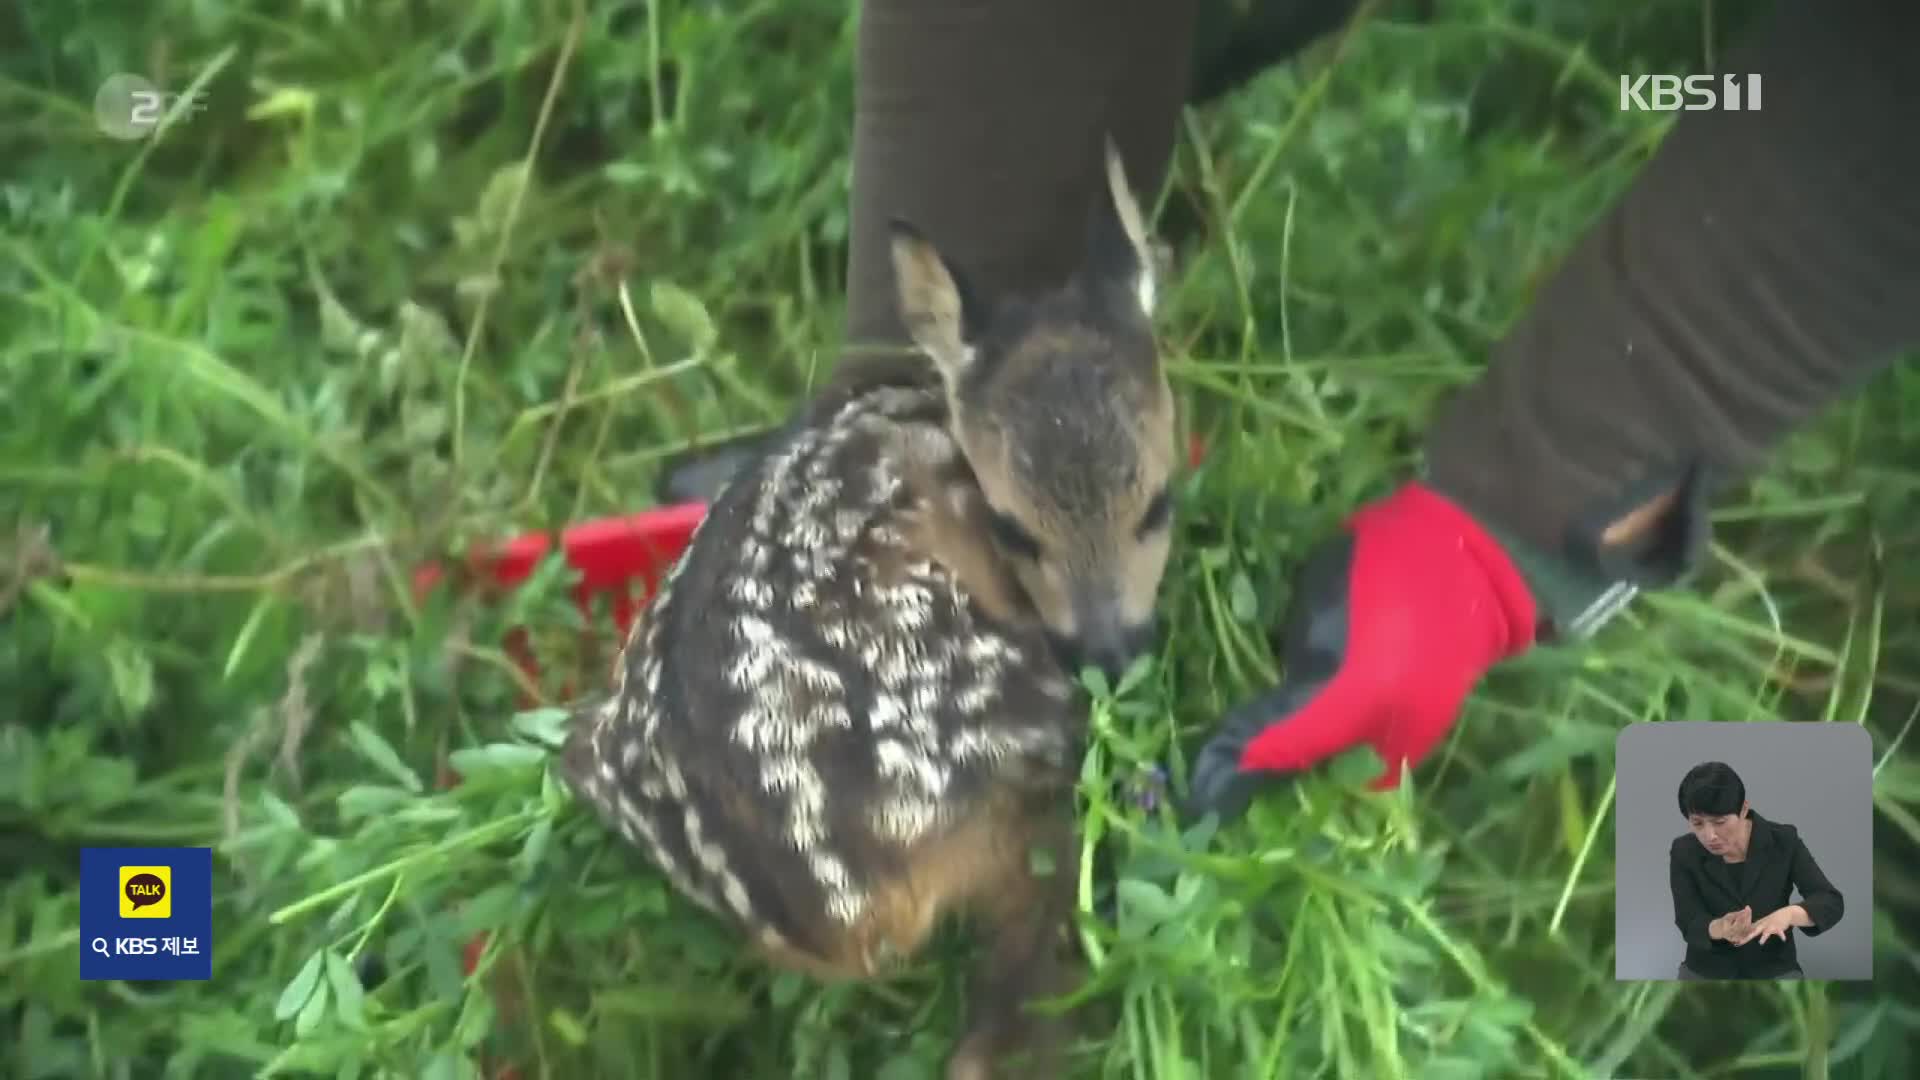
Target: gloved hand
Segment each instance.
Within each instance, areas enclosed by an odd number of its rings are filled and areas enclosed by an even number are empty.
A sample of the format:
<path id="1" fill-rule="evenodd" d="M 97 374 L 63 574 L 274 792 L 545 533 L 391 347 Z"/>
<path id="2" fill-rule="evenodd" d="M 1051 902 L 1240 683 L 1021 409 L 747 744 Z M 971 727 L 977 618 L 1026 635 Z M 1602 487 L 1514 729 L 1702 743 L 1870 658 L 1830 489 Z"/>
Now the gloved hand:
<path id="1" fill-rule="evenodd" d="M 1371 745 L 1388 765 L 1372 786 L 1381 791 L 1397 786 L 1404 764 L 1420 762 L 1449 730 L 1469 692 L 1489 668 L 1532 647 L 1536 638 L 1538 605 L 1521 573 L 1495 537 L 1446 497 L 1416 481 L 1352 514 L 1343 535 L 1322 545 L 1300 570 L 1281 651 L 1286 671 L 1284 684 L 1229 711 L 1196 760 L 1186 812 L 1197 817 L 1216 810 L 1224 821 L 1239 816 L 1259 788 L 1287 771 L 1303 770 L 1356 745 Z"/>

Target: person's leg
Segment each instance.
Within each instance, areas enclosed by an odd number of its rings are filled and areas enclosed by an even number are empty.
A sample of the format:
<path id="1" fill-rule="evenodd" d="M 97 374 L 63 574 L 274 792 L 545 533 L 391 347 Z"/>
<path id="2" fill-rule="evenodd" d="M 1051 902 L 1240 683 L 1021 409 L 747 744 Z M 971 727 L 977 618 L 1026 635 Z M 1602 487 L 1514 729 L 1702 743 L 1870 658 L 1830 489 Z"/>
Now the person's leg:
<path id="1" fill-rule="evenodd" d="M 1202 0 L 1195 34 L 1192 82 L 1187 97 L 1188 105 L 1201 106 L 1229 94 L 1343 27 L 1356 11 L 1359 0 L 1264 0 L 1254 5 L 1235 0 Z M 1431 0 L 1424 0 L 1414 14 L 1419 22 L 1431 18 Z M 1379 19 L 1389 14 L 1376 4 L 1369 17 Z"/>
<path id="2" fill-rule="evenodd" d="M 1166 175 L 1187 90 L 1198 0 L 863 0 L 857 44 L 846 337 L 847 351 L 907 346 L 895 309 L 886 225 L 896 216 L 920 228 L 985 294 L 1051 283 L 1070 271 L 1081 247 L 1092 199 L 1105 196 L 1103 145 L 1110 133 L 1122 154 L 1131 187 L 1145 205 L 1156 199 Z M 664 462 L 654 494 L 662 504 L 712 500 L 741 462 L 758 453 L 772 432 L 761 432 L 685 451 Z"/>
<path id="3" fill-rule="evenodd" d="M 893 304 L 886 224 L 897 216 L 915 225 L 952 258 L 984 294 L 1049 285 L 1073 269 L 1094 198 L 1103 197 L 1102 144 L 1111 132 L 1142 202 L 1155 199 L 1166 174 L 1186 89 L 1197 0 L 865 0 L 857 49 L 846 338 L 849 348 L 905 345 Z"/>

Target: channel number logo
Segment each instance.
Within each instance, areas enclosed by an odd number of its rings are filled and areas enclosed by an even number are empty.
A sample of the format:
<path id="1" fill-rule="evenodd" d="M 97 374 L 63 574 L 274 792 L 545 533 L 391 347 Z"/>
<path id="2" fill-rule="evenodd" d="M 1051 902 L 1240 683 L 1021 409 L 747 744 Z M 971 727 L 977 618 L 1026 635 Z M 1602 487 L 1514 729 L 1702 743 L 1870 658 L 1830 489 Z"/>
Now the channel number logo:
<path id="1" fill-rule="evenodd" d="M 166 919 L 171 917 L 171 868 L 167 866 L 122 866 L 119 870 L 119 915 L 123 918 L 145 918 Z"/>

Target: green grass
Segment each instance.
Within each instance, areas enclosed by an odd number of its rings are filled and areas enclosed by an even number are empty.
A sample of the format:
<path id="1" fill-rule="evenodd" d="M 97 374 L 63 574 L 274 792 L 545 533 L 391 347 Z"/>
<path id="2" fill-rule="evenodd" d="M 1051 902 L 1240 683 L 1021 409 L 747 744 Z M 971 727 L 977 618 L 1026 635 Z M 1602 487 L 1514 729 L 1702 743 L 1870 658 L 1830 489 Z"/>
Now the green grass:
<path id="1" fill-rule="evenodd" d="M 852 5 L 827 1 L 596 3 L 575 35 L 564 3 L 165 0 L 153 5 L 25 5 L 0 19 L 0 207 L 0 846 L 0 1062 L 17 1077 L 470 1076 L 479 1057 L 522 1062 L 523 1077 L 933 1077 L 957 1025 L 966 940 L 956 933 L 893 984 L 831 987 L 767 972 L 559 792 L 541 768 L 554 713 L 520 710 L 502 634 L 524 623 L 543 645 L 545 698 L 560 694 L 578 629 L 557 563 L 504 601 L 412 600 L 411 569 L 480 540 L 645 506 L 659 459 L 690 440 L 776 420 L 835 355 L 846 227 Z M 1081 806 L 1091 845 L 1075 872 L 1090 913 L 1118 889 L 1119 918 L 1084 920 L 1093 1010 L 1074 1075 L 1117 1077 L 1903 1077 L 1920 1017 L 1911 917 L 1920 906 L 1920 757 L 1901 739 L 1920 693 L 1920 497 L 1920 371 L 1893 369 L 1799 435 L 1719 509 L 1718 546 L 1688 590 L 1645 599 L 1585 649 L 1532 653 L 1487 680 L 1443 749 L 1396 795 L 1368 796 L 1341 770 L 1260 803 L 1243 825 L 1182 841 L 1125 789 L 1150 764 L 1184 785 L 1188 756 L 1218 713 L 1275 676 L 1262 629 L 1285 609 L 1287 572 L 1352 506 L 1404 477 L 1428 410 L 1474 371 L 1534 280 L 1633 175 L 1664 121 L 1615 111 L 1612 73 L 1696 65 L 1731 13 L 1689 0 L 1633 8 L 1480 0 L 1444 5 L 1434 26 L 1372 24 L 1187 117 L 1162 223 L 1181 243 L 1163 326 L 1177 386 L 1215 450 L 1181 499 L 1182 537 L 1164 595 L 1172 630 L 1159 662 L 1097 711 Z M 1730 988 L 1613 982 L 1612 741 L 1632 721 L 1778 717 L 1866 725 L 1876 752 L 1875 983 Z M 210 844 L 216 848 L 218 948 L 211 982 L 135 985 L 78 981 L 76 847 L 89 844 Z M 93 88 L 127 69 L 202 88 L 208 107 L 144 142 L 105 139 L 91 121 Z M 486 929 L 484 972 L 513 1014 L 458 969 L 461 944 Z M 353 972 L 377 956 L 387 978 L 365 993 Z"/>

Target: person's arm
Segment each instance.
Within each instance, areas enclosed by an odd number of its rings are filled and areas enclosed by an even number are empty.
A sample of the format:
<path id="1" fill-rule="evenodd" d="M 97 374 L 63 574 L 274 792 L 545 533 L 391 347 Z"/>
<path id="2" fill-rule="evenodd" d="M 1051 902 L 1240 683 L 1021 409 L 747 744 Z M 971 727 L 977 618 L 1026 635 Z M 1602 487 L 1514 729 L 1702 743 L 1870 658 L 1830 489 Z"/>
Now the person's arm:
<path id="1" fill-rule="evenodd" d="M 1688 946 L 1705 949 L 1710 947 L 1715 939 L 1710 930 L 1717 917 L 1707 911 L 1691 877 L 1678 859 L 1670 857 L 1670 889 L 1672 896 L 1675 924 Z"/>
<path id="2" fill-rule="evenodd" d="M 1446 736 L 1467 696 L 1486 671 L 1550 638 L 1579 639 L 1598 629 L 1642 587 L 1675 583 L 1704 549 L 1711 491 L 1754 466 L 1788 434 L 1920 340 L 1920 2 L 1899 0 L 1787 0 L 1719 65 L 1724 72 L 1762 77 L 1759 111 L 1686 112 L 1628 191 L 1581 240 L 1498 347 L 1481 379 L 1449 400 L 1426 432 L 1426 475 L 1361 508 L 1297 571 L 1282 648 L 1287 681 L 1231 708 L 1194 762 L 1188 812 L 1237 816 L 1261 787 L 1364 743 L 1387 760 L 1375 788 L 1392 787 Z"/>
<path id="3" fill-rule="evenodd" d="M 1830 882 L 1813 857 L 1803 838 L 1795 833 L 1789 873 L 1793 884 L 1802 896 L 1797 905 L 1806 917 L 1805 921 L 1795 920 L 1794 924 L 1810 937 L 1817 936 L 1837 924 L 1845 913 L 1842 893 Z"/>
<path id="4" fill-rule="evenodd" d="M 1515 547 L 1559 633 L 1584 637 L 1619 606 L 1595 603 L 1610 584 L 1668 585 L 1689 569 L 1705 542 L 1707 495 L 1753 469 L 1786 437 L 1920 341 L 1920 53 L 1920 5 L 1907 0 L 1782 0 L 1748 38 L 1718 61 L 1721 73 L 1760 77 L 1758 110 L 1685 111 L 1627 192 L 1583 237 L 1495 349 L 1483 377 L 1445 404 L 1426 435 L 1430 480 Z M 1565 563 L 1543 576 L 1528 556 Z M 1585 582 L 1544 582 L 1569 572 Z"/>

